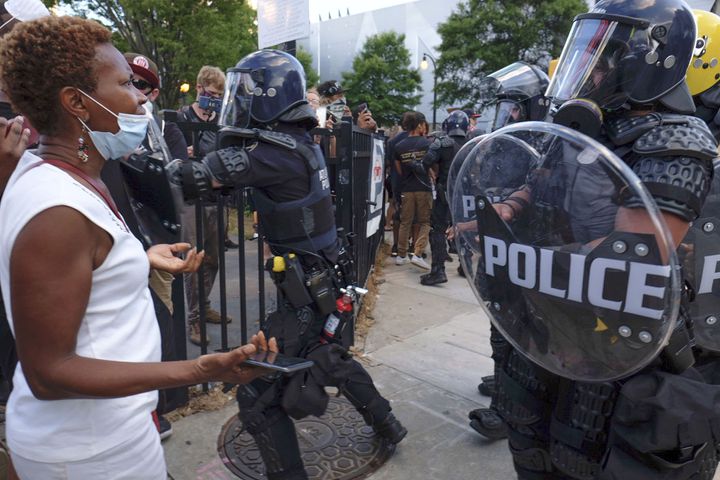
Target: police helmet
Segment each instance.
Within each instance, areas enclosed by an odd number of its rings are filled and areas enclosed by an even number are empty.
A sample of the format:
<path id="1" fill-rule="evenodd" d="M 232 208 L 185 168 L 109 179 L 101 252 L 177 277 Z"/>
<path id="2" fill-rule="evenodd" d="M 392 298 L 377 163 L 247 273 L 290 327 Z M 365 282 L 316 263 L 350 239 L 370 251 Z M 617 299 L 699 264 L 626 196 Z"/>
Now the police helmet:
<path id="1" fill-rule="evenodd" d="M 671 110 L 686 113 L 693 111 L 692 100 L 684 81 L 687 69 L 692 57 L 696 38 L 696 26 L 691 10 L 683 0 L 601 0 L 587 13 L 578 15 L 575 19 L 547 93 L 554 103 L 561 104 L 568 100 L 580 98 L 594 101 L 602 110 L 613 111 L 626 104 L 645 105 L 658 101 Z"/>
<path id="2" fill-rule="evenodd" d="M 493 131 L 512 123 L 531 120 L 536 121 L 545 120 L 549 104 L 544 97 L 544 93 L 548 86 L 549 82 L 548 76 L 539 67 L 523 62 L 515 62 L 487 76 L 484 82 L 484 88 L 489 95 L 493 97 L 496 104 L 494 121 L 492 127 Z"/>
<path id="3" fill-rule="evenodd" d="M 257 125 L 271 124 L 280 120 L 287 121 L 297 120 L 297 110 L 308 110 L 307 114 L 314 118 L 305 96 L 306 88 L 306 81 L 303 67 L 297 59 L 288 53 L 277 50 L 261 50 L 250 54 L 241 59 L 234 68 L 228 69 L 225 87 L 225 92 L 219 122 L 221 126 L 245 128 L 252 124 Z"/>
<path id="4" fill-rule="evenodd" d="M 468 115 L 462 110 L 455 110 L 449 115 L 443 123 L 443 130 L 446 131 L 449 136 L 456 136 L 465 137 L 468 129 L 469 123 Z"/>

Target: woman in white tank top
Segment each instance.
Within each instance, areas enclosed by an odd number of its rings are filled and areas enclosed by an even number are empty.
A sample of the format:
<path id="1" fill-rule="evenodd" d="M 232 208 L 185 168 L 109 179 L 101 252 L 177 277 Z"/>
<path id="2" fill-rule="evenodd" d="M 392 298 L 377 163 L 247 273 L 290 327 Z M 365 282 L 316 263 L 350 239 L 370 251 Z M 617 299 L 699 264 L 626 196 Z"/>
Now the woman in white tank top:
<path id="1" fill-rule="evenodd" d="M 165 479 L 165 466 L 157 432 L 150 417 L 157 401 L 156 390 L 211 381 L 245 383 L 265 372 L 240 364 L 258 348 L 277 350 L 274 341 L 255 336 L 252 343 L 228 353 L 208 355 L 189 361 L 160 363 L 160 337 L 147 285 L 149 267 L 178 272 L 197 267 L 198 257 L 192 251 L 184 262 L 173 256 L 179 246 L 155 246 L 147 252 L 127 229 L 99 175 L 106 160 L 131 153 L 144 138 L 146 125 L 143 106 L 147 98 L 132 85 L 132 72 L 122 54 L 110 44 L 110 32 L 95 21 L 69 17 L 48 17 L 19 25 L 0 42 L 3 87 L 16 108 L 26 116 L 41 135 L 37 156 L 26 152 L 9 181 L 0 205 L 0 283 L 20 358 L 7 411 L 7 438 L 15 466 L 20 479 Z"/>

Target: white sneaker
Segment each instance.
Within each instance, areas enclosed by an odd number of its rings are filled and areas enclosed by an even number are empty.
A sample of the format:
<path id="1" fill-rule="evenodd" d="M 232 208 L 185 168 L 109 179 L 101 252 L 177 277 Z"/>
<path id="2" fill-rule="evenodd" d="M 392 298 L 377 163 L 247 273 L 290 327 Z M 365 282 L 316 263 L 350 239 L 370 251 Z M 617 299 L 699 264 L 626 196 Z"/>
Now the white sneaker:
<path id="1" fill-rule="evenodd" d="M 407 264 L 409 261 L 407 257 L 402 257 L 399 256 L 395 257 L 395 264 L 399 266 Z"/>
<path id="2" fill-rule="evenodd" d="M 431 266 L 420 256 L 416 255 L 412 257 L 411 262 L 414 265 L 426 270 L 431 270 Z"/>

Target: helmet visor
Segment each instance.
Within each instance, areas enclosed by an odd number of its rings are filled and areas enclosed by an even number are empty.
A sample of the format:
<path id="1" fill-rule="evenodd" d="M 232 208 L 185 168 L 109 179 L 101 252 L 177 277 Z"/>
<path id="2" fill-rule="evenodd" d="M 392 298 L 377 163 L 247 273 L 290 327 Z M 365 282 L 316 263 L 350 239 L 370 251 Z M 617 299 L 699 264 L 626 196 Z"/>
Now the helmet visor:
<path id="1" fill-rule="evenodd" d="M 544 78 L 529 65 L 521 62 L 517 62 L 503 68 L 489 75 L 490 78 L 494 79 L 497 83 L 497 89 L 496 94 L 501 95 L 511 95 L 521 99 L 530 98 L 543 93 L 548 84 L 547 77 Z"/>
<path id="2" fill-rule="evenodd" d="M 507 125 L 527 120 L 524 110 L 521 103 L 510 100 L 502 100 L 497 103 L 495 118 L 492 131 L 494 131 Z"/>
<path id="3" fill-rule="evenodd" d="M 226 77 L 225 90 L 218 122 L 221 127 L 229 127 L 246 128 L 249 126 L 251 117 L 251 109 L 254 93 L 256 86 L 252 78 L 250 73 L 238 70 L 229 70 Z"/>
<path id="4" fill-rule="evenodd" d="M 639 55 L 644 59 L 649 47 L 647 38 L 637 34 L 639 25 L 628 24 L 605 18 L 585 18 L 575 21 L 558 64 L 557 70 L 548 88 L 546 95 L 558 103 L 577 98 L 585 98 L 594 101 L 603 109 L 619 108 L 628 98 L 628 92 L 632 91 L 636 79 L 632 68 L 626 68 L 631 61 Z"/>

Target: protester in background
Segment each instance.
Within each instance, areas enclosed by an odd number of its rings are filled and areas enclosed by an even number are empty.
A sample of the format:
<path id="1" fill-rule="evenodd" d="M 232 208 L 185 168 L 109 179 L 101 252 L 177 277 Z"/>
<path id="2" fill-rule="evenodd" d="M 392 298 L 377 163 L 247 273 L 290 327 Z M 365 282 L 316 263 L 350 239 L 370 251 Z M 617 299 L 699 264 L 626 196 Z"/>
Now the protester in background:
<path id="1" fill-rule="evenodd" d="M 183 107 L 179 112 L 178 117 L 180 121 L 206 123 L 216 126 L 225 84 L 225 75 L 218 67 L 203 66 L 198 73 L 196 85 L 197 95 L 196 100 L 192 105 Z M 203 245 L 206 256 L 203 266 L 203 279 L 206 310 L 205 318 L 208 323 L 218 324 L 222 323 L 221 314 L 210 306 L 209 296 L 215 282 L 219 266 L 218 233 L 218 208 L 214 205 L 203 207 Z M 200 304 L 198 284 L 198 274 L 186 274 L 184 278 L 187 307 L 188 340 L 195 345 L 201 345 L 200 323 Z M 185 138 L 188 145 L 188 151 L 191 159 L 200 159 L 215 149 L 216 132 L 211 130 L 205 130 L 198 133 L 187 133 Z M 191 204 L 182 209 L 181 220 L 183 227 L 183 241 L 193 244 L 197 243 L 195 209 Z M 227 324 L 233 320 L 230 316 L 226 316 Z"/>
<path id="2" fill-rule="evenodd" d="M 148 132 L 142 144 L 130 157 L 136 160 L 133 165 L 142 165 L 140 161 L 150 155 L 161 156 L 165 165 L 175 158 L 187 159 L 187 146 L 183 134 L 175 123 L 167 123 L 162 131 L 154 113 L 153 101 L 160 95 L 161 80 L 155 62 L 141 54 L 129 52 L 123 55 L 134 73 L 133 84 L 148 100 L 143 106 L 149 119 Z M 123 160 L 106 163 L 102 171 L 102 177 L 128 226 L 137 239 L 142 242 L 145 250 L 157 243 L 170 243 L 176 235 L 153 238 L 148 231 L 170 233 L 163 229 L 144 229 L 135 213 L 126 183 L 124 173 L 127 169 L 120 168 Z M 173 312 L 172 291 L 173 274 L 157 269 L 151 269 L 149 280 L 154 308 L 160 329 L 162 344 L 162 361 L 177 360 Z M 171 423 L 162 415 L 169 411 L 168 400 L 178 392 L 161 390 L 159 394 L 159 399 L 156 420 L 161 439 L 167 439 L 173 432 Z M 180 198 L 173 198 L 171 188 L 163 189 L 157 188 L 155 194 L 155 202 L 178 207 L 174 210 L 178 216 L 181 207 Z M 149 189 L 155 188 L 158 176 L 153 173 L 141 178 L 148 180 L 142 187 Z M 165 219 L 172 224 L 180 223 L 179 217 Z M 156 209 L 168 211 L 166 206 Z M 149 201 L 143 208 L 150 208 Z M 171 194 L 166 198 L 163 193 Z"/>
<path id="3" fill-rule="evenodd" d="M 395 167 L 395 146 L 408 136 L 408 122 L 415 113 L 410 111 L 403 114 L 400 125 L 401 131 L 388 140 L 386 150 L 386 162 L 385 169 L 388 174 L 388 178 L 386 182 L 386 189 L 388 192 L 390 205 L 386 214 L 392 219 L 393 243 L 391 249 L 391 257 L 397 257 L 398 253 L 399 230 L 400 226 L 401 197 L 399 187 L 400 174 Z"/>
<path id="4" fill-rule="evenodd" d="M 334 123 L 340 122 L 343 117 L 352 117 L 352 112 L 345 97 L 345 91 L 337 80 L 331 80 L 318 85 L 317 90 L 321 98 L 321 105 L 327 107 L 328 117 L 332 117 Z"/>
<path id="5" fill-rule="evenodd" d="M 162 84 L 157 65 L 153 60 L 143 55 L 137 53 L 127 52 L 124 55 L 134 73 L 133 85 L 145 95 L 148 99 L 144 106 L 148 114 L 153 118 L 157 125 L 161 125 L 155 106 L 155 102 L 160 94 L 160 89 Z M 171 159 L 188 159 L 188 145 L 181 131 L 175 122 L 165 122 L 162 131 L 164 140 L 170 152 Z"/>
<path id="6" fill-rule="evenodd" d="M 419 163 L 427 152 L 431 141 L 424 136 L 428 133 L 427 121 L 421 112 L 413 112 L 406 122 L 408 137 L 397 143 L 394 148 L 395 169 L 399 175 L 399 190 L 401 197 L 401 206 L 398 248 L 398 256 L 395 261 L 397 266 L 410 262 L 423 269 L 430 270 L 430 265 L 421 257 L 428 242 L 428 236 L 430 229 L 430 216 L 433 202 L 431 181 L 427 173 Z M 407 259 L 408 249 L 408 240 L 413 222 L 415 218 L 420 226 L 418 234 L 414 239 L 414 254 L 411 259 Z"/>
<path id="7" fill-rule="evenodd" d="M 178 251 L 173 245 L 155 246 L 146 253 L 124 224 L 99 176 L 105 161 L 129 154 L 143 139 L 148 121 L 142 106 L 147 98 L 132 85 L 132 72 L 121 53 L 111 45 L 111 32 L 94 21 L 65 16 L 44 18 L 20 24 L 0 42 L 3 86 L 13 105 L 25 114 L 42 136 L 36 155 L 26 151 L 8 184 L 0 208 L 0 278 L 11 327 L 16 338 L 20 360 L 7 411 L 6 432 L 15 469 L 21 479 L 67 480 L 124 478 L 166 480 L 166 469 L 159 437 L 150 415 L 157 402 L 156 389 L 213 381 L 245 383 L 267 372 L 240 364 L 258 348 L 276 349 L 276 343 L 255 335 L 253 343 L 227 353 L 207 355 L 191 361 L 160 363 L 160 337 L 146 281 L 150 266 L 176 272 L 197 267 L 198 256 L 191 250 L 184 261 L 172 255 Z"/>
<path id="8" fill-rule="evenodd" d="M 369 108 L 367 103 L 363 102 L 356 107 L 352 110 L 353 121 L 360 129 L 368 130 L 373 132 L 377 131 L 377 123 L 372 116 L 372 113 Z"/>

